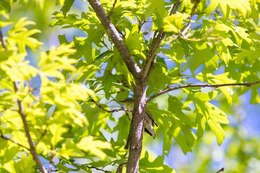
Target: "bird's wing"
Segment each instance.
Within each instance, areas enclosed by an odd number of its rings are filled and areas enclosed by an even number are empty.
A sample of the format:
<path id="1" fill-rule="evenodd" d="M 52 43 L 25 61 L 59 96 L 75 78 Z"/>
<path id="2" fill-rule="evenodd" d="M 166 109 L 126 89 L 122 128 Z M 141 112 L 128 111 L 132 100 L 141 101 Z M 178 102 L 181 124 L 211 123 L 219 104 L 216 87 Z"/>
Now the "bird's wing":
<path id="1" fill-rule="evenodd" d="M 158 125 L 155 121 L 150 113 L 146 110 L 147 111 L 145 111 L 148 116 L 152 121 L 154 125 L 156 125 L 158 128 Z"/>

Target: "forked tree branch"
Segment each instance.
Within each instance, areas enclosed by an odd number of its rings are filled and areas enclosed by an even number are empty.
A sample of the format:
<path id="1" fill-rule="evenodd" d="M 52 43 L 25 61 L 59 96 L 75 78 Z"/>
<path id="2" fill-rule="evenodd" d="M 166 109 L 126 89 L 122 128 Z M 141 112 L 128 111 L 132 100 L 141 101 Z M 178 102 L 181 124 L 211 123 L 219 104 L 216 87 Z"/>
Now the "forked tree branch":
<path id="1" fill-rule="evenodd" d="M 31 154 L 33 157 L 34 161 L 35 161 L 37 166 L 40 170 L 43 173 L 47 173 L 47 171 L 44 167 L 40 160 L 36 151 L 36 149 L 32 140 L 30 132 L 26 119 L 26 115 L 24 113 L 22 102 L 21 100 L 17 99 L 18 108 L 18 112 L 21 117 L 23 124 L 25 132 L 27 139 L 28 142 L 30 147 L 29 150 Z M 16 82 L 12 82 L 14 83 L 14 88 L 16 93 L 18 91 L 18 87 Z"/>
<path id="2" fill-rule="evenodd" d="M 140 78 L 140 74 L 141 70 L 140 68 L 131 55 L 128 49 L 116 28 L 109 18 L 109 17 L 104 10 L 100 2 L 100 0 L 88 0 L 88 1 L 94 10 L 105 29 L 110 38 L 115 45 L 115 46 L 118 50 L 120 54 L 127 66 L 129 71 L 130 71 L 135 78 Z"/>
<path id="3" fill-rule="evenodd" d="M 184 85 L 173 87 L 168 87 L 165 89 L 161 90 L 157 93 L 148 98 L 147 101 L 148 102 L 155 98 L 159 96 L 175 90 L 186 88 L 190 88 L 199 87 L 203 88 L 206 87 L 216 88 L 228 86 L 244 86 L 249 87 L 255 85 L 260 84 L 260 81 L 255 81 L 257 82 L 245 83 L 234 83 L 218 84 L 190 84 Z"/>
<path id="4" fill-rule="evenodd" d="M 160 45 L 162 41 L 165 37 L 166 36 L 166 32 L 164 32 L 162 28 L 161 28 L 155 36 L 152 41 L 151 47 L 150 47 L 146 56 L 146 59 L 142 68 L 142 75 L 143 79 L 147 79 L 155 62 L 157 54 L 157 51 L 160 46 Z M 170 12 L 170 15 L 175 14 L 177 11 L 181 3 L 179 0 L 177 0 L 174 4 Z"/>

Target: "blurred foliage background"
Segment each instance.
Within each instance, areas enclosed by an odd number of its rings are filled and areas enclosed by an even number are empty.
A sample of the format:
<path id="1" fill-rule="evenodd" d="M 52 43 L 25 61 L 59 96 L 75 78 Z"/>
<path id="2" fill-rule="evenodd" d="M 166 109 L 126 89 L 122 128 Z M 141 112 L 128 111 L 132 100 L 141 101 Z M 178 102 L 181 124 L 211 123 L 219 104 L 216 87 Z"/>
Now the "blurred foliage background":
<path id="1" fill-rule="evenodd" d="M 246 94 L 238 99 L 240 103 L 228 107 L 220 102 L 216 103 L 223 109 L 228 112 L 230 120 L 231 127 L 226 126 L 224 128 L 227 134 L 224 143 L 219 147 L 213 132 L 207 132 L 196 146 L 193 152 L 184 156 L 180 148 L 176 145 L 172 146 L 170 153 L 165 161 L 167 164 L 175 168 L 177 172 L 185 173 L 194 172 L 214 172 L 223 167 L 227 173 L 255 173 L 260 172 L 260 130 L 259 126 L 260 122 L 260 105 L 249 106 L 250 94 Z M 56 10 L 61 8 L 65 0 L 53 1 L 55 0 L 17 0 L 13 5 L 10 12 L 10 16 L 11 21 L 18 21 L 21 17 L 26 17 L 30 20 L 35 21 L 36 25 L 33 27 L 38 29 L 42 32 L 33 36 L 45 43 L 44 44 L 43 48 L 48 49 L 52 46 L 57 46 L 58 42 L 58 34 L 66 34 L 67 38 L 71 39 L 75 35 L 82 35 L 82 33 L 76 29 L 68 29 L 55 26 L 54 28 L 50 26 L 53 17 L 52 13 Z M 148 143 L 148 149 L 150 150 L 156 155 L 162 154 L 162 145 L 160 141 L 150 141 L 145 137 L 145 143 Z M 87 2 L 75 1 L 75 2 L 71 11 L 79 13 L 83 10 L 87 10 Z M 37 63 L 38 59 L 35 55 L 35 59 L 31 59 L 31 62 Z M 3 29 L 4 34 L 8 28 L 7 27 Z"/>

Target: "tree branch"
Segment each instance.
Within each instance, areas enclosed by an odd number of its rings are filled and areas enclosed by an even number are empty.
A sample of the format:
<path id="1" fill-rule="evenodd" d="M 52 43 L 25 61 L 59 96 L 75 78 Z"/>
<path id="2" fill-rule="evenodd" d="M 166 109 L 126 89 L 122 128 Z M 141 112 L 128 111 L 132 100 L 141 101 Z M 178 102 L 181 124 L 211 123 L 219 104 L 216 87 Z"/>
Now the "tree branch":
<path id="1" fill-rule="evenodd" d="M 184 85 L 173 87 L 169 87 L 165 89 L 161 90 L 157 93 L 148 98 L 147 101 L 148 102 L 157 97 L 164 94 L 168 93 L 168 92 L 180 89 L 187 88 L 202 87 L 200 88 L 206 87 L 217 88 L 227 86 L 242 86 L 251 87 L 249 86 L 260 84 L 260 81 L 255 81 L 257 82 L 247 83 L 235 83 L 219 84 L 190 84 Z"/>
<path id="2" fill-rule="evenodd" d="M 2 47 L 6 50 L 7 49 L 5 44 L 2 32 L 1 27 L 0 30 L 0 41 L 2 45 Z"/>
<path id="3" fill-rule="evenodd" d="M 104 10 L 99 0 L 88 0 L 88 1 L 94 10 L 105 29 L 110 38 L 115 45 L 118 50 L 120 54 L 127 66 L 129 71 L 130 71 L 135 78 L 140 78 L 140 74 L 141 70 L 137 63 L 135 61 L 132 57 L 128 49 L 123 40 L 120 36 L 120 34 L 115 27 Z"/>
<path id="4" fill-rule="evenodd" d="M 127 168 L 127 173 L 138 173 L 139 167 L 139 159 L 141 154 L 142 148 L 142 143 L 144 128 L 144 118 L 146 102 L 146 96 L 147 86 L 146 81 L 141 78 L 136 80 L 136 83 L 134 91 L 134 108 L 133 110 L 131 123 L 129 135 L 128 139 L 129 141 L 129 154 Z"/>
<path id="5" fill-rule="evenodd" d="M 31 137 L 28 125 L 26 121 L 26 114 L 25 116 L 21 100 L 17 99 L 18 108 L 18 112 L 20 115 L 23 122 L 25 132 L 30 148 L 27 148 L 27 147 L 20 144 L 6 137 L 5 137 L 2 133 L 0 137 L 14 143 L 19 146 L 26 149 L 30 152 L 33 157 L 33 158 L 36 163 L 36 164 L 42 173 L 47 173 L 47 171 L 46 171 L 38 157 L 36 150 Z M 5 50 L 7 49 L 4 41 L 2 32 L 0 27 L 0 40 L 2 45 Z M 17 82 L 13 82 L 15 91 L 16 92 L 18 91 L 18 87 L 16 83 Z"/>
<path id="6" fill-rule="evenodd" d="M 29 151 L 30 153 L 30 148 L 27 147 L 9 138 L 5 136 L 4 137 L 4 133 L 3 135 L 1 131 L 0 133 L 0 138 L 4 139 L 5 140 L 9 141 L 21 147 L 22 148 L 23 148 Z"/>
<path id="7" fill-rule="evenodd" d="M 196 1 L 193 6 L 192 11 L 189 17 L 188 18 L 188 22 L 182 29 L 180 33 L 176 36 L 176 35 L 172 37 L 173 38 L 169 41 L 171 42 L 173 40 L 178 38 L 182 36 L 185 38 L 185 35 L 191 26 L 191 20 L 194 15 L 198 5 L 200 1 L 201 0 L 196 0 Z"/>
<path id="8" fill-rule="evenodd" d="M 42 132 L 40 137 L 35 144 L 36 147 L 39 143 L 47 133 L 47 127 L 46 127 L 43 132 Z"/>
<path id="9" fill-rule="evenodd" d="M 117 0 L 114 0 L 114 2 L 111 10 L 108 15 L 109 18 L 112 14 L 113 14 L 115 6 L 117 2 Z"/>
<path id="10" fill-rule="evenodd" d="M 164 32 L 162 28 L 161 28 L 155 36 L 152 41 L 152 44 L 146 56 L 146 60 L 142 68 L 143 74 L 143 79 L 147 79 L 149 75 L 155 61 L 157 55 L 157 51 L 160 46 L 161 42 L 165 37 L 166 36 L 166 32 Z M 179 1 L 175 2 L 170 12 L 170 15 L 175 14 L 177 12 L 179 5 L 180 7 L 181 2 L 178 0 Z"/>
<path id="11" fill-rule="evenodd" d="M 31 154 L 32 155 L 34 160 L 36 163 L 36 164 L 42 173 L 47 173 L 46 169 L 44 167 L 38 157 L 38 155 L 36 151 L 36 149 L 33 143 L 30 132 L 26 119 L 26 114 L 25 116 L 21 100 L 17 99 L 18 108 L 18 112 L 20 115 L 23 122 L 23 124 L 26 136 L 30 147 L 29 150 Z M 18 91 L 18 87 L 16 83 L 17 82 L 13 82 L 14 84 L 14 88 L 16 92 Z"/>
<path id="12" fill-rule="evenodd" d="M 191 20 L 194 15 L 198 5 L 200 1 L 201 0 L 196 0 L 196 1 L 193 6 L 192 11 L 188 19 L 188 22 L 182 30 L 180 34 L 180 35 L 184 36 L 190 27 L 191 25 Z"/>

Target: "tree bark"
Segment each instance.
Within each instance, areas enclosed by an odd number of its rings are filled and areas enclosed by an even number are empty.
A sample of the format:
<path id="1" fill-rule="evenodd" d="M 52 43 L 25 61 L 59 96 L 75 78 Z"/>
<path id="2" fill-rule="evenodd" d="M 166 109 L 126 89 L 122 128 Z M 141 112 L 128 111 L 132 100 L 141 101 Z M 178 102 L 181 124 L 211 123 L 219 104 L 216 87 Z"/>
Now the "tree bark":
<path id="1" fill-rule="evenodd" d="M 104 27 L 108 35 L 112 41 L 115 45 L 128 68 L 128 69 L 132 74 L 135 78 L 139 78 L 140 76 L 141 69 L 137 63 L 135 61 L 131 55 L 128 49 L 120 35 L 113 23 L 111 21 L 109 17 L 104 10 L 100 1 L 101 0 L 88 0 L 89 3 L 94 10 L 97 16 Z"/>
<path id="2" fill-rule="evenodd" d="M 136 84 L 134 94 L 134 98 L 135 100 L 133 114 L 129 136 L 130 140 L 129 141 L 129 154 L 127 168 L 127 173 L 137 173 L 139 168 L 139 160 L 142 149 L 142 143 L 144 127 L 144 117 L 146 102 L 146 89 L 147 87 L 146 80 L 140 79 L 136 79 Z"/>

